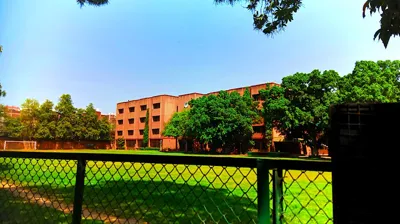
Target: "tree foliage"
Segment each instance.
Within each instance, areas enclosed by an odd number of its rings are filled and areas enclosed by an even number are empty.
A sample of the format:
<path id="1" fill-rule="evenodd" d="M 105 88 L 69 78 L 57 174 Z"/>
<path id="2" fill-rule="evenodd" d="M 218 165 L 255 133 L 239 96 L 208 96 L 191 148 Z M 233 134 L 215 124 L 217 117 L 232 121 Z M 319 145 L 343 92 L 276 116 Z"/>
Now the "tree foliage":
<path id="1" fill-rule="evenodd" d="M 337 93 L 340 77 L 338 73 L 331 70 L 322 72 L 315 70 L 310 73 L 299 73 L 283 78 L 281 86 L 277 86 L 261 91 L 262 96 L 265 100 L 262 110 L 267 129 L 274 127 L 287 136 L 299 137 L 308 140 L 309 145 L 313 148 L 313 155 L 317 155 L 317 136 L 324 133 L 328 127 L 329 119 L 329 106 L 340 101 Z"/>
<path id="2" fill-rule="evenodd" d="M 36 99 L 28 99 L 21 105 L 21 116 L 17 118 L 9 117 L 5 107 L 0 104 L 0 134 L 4 136 L 27 139 L 31 140 L 35 139 L 40 140 L 62 140 L 66 141 L 89 140 L 112 140 L 115 134 L 112 124 L 105 118 L 100 120 L 93 104 L 89 104 L 85 109 L 74 107 L 71 96 L 67 94 L 63 94 L 60 98 L 58 103 L 55 107 L 51 101 L 47 100 L 40 105 Z"/>
<path id="3" fill-rule="evenodd" d="M 162 133 L 163 136 L 170 137 L 174 137 L 176 140 L 176 149 L 178 146 L 178 138 L 181 137 L 186 143 L 187 139 L 186 138 L 191 136 L 188 127 L 189 129 L 189 110 L 182 110 L 184 111 L 174 113 L 171 118 L 166 124 Z M 185 144 L 185 152 L 187 149 L 187 144 Z"/>
<path id="4" fill-rule="evenodd" d="M 39 109 L 40 105 L 38 101 L 34 99 L 26 99 L 24 103 L 21 106 L 21 114 L 20 119 L 23 127 L 22 132 L 22 136 L 25 140 L 26 139 L 32 140 L 36 134 L 39 126 Z"/>
<path id="5" fill-rule="evenodd" d="M 257 108 L 258 103 L 254 101 L 251 97 L 249 90 L 248 89 L 242 98 L 239 93 L 235 92 L 229 93 L 225 91 L 220 91 L 218 95 L 210 95 L 195 99 L 190 101 L 189 104 L 191 108 L 189 114 L 188 130 L 195 139 L 201 143 L 208 144 L 214 153 L 217 148 L 222 148 L 226 151 L 242 150 L 243 152 L 253 145 L 251 138 L 253 131 L 252 124 L 259 119 L 259 116 Z"/>
<path id="6" fill-rule="evenodd" d="M 303 4 L 303 0 L 213 0 L 218 4 L 227 3 L 232 5 L 236 3 L 241 3 L 245 2 L 248 6 L 246 8 L 252 12 L 253 16 L 253 25 L 256 30 L 260 30 L 267 35 L 273 35 L 283 30 L 293 19 L 294 14 L 300 9 Z M 359 6 L 362 11 L 362 17 L 365 18 L 367 10 L 371 13 L 369 14 L 380 13 L 381 18 L 380 23 L 380 27 L 373 36 L 374 40 L 377 38 L 382 41 L 383 45 L 387 48 L 390 38 L 393 37 L 400 36 L 400 0 L 366 0 L 364 4 Z M 81 6 L 88 5 L 101 6 L 109 3 L 109 0 L 77 0 L 77 3 Z"/>
<path id="7" fill-rule="evenodd" d="M 400 84 L 399 80 L 400 76 L 400 60 L 391 61 L 388 60 L 384 61 L 360 61 L 356 62 L 355 67 L 351 73 L 343 77 L 340 84 L 340 97 L 344 103 L 349 102 L 356 103 L 379 102 L 384 103 L 399 102 L 400 98 Z"/>
<path id="8" fill-rule="evenodd" d="M 47 100 L 45 102 L 41 104 L 38 110 L 38 129 L 36 133 L 35 134 L 35 139 L 43 139 L 50 140 L 55 139 L 56 135 L 56 121 L 57 115 L 55 111 L 53 109 L 54 105 L 51 101 Z"/>
<path id="9" fill-rule="evenodd" d="M 147 147 L 149 142 L 149 109 L 147 109 L 146 113 L 145 124 L 143 136 L 143 147 Z"/>
<path id="10" fill-rule="evenodd" d="M 162 135 L 168 137 L 172 137 L 176 138 L 181 137 L 185 137 L 189 135 L 188 125 L 189 119 L 189 110 L 185 110 L 183 111 L 174 113 L 170 120 L 167 122 L 164 128 Z"/>
<path id="11" fill-rule="evenodd" d="M 72 99 L 70 95 L 68 94 L 63 94 L 59 99 L 59 101 L 55 108 L 56 111 L 58 115 L 58 117 L 56 129 L 56 139 L 65 140 L 74 140 L 76 136 L 80 136 L 80 133 L 76 133 L 75 130 L 77 130 L 75 124 L 79 123 L 76 118 L 76 109 L 73 105 Z"/>

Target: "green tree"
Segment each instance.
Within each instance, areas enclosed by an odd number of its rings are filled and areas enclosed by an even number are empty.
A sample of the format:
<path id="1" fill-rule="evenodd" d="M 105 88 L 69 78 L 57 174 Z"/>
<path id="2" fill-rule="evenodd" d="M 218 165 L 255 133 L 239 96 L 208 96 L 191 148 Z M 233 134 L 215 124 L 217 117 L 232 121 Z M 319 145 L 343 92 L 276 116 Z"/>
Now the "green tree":
<path id="1" fill-rule="evenodd" d="M 82 108 L 76 108 L 74 115 L 73 113 L 73 118 L 72 120 L 74 124 L 73 127 L 73 136 L 73 140 L 78 140 L 76 141 L 82 140 L 86 140 L 87 132 L 88 131 L 86 125 L 87 124 L 85 116 L 86 110 Z"/>
<path id="2" fill-rule="evenodd" d="M 213 152 L 219 148 L 223 148 L 225 152 L 237 149 L 242 149 L 244 152 L 251 144 L 252 146 L 251 136 L 253 132 L 252 126 L 253 122 L 257 121 L 259 116 L 257 108 L 257 102 L 253 101 L 250 95 L 250 92 L 246 92 L 242 98 L 239 93 L 235 92 L 229 93 L 225 91 L 221 91 L 218 95 L 213 95 L 205 96 L 190 101 L 189 104 L 191 108 L 189 114 L 189 121 L 188 123 L 189 129 L 193 136 L 201 143 L 208 144 Z"/>
<path id="3" fill-rule="evenodd" d="M 399 102 L 400 98 L 400 84 L 399 80 L 400 76 L 400 60 L 391 61 L 388 60 L 384 61 L 360 61 L 356 62 L 355 67 L 351 73 L 341 79 L 339 93 L 343 103 L 358 103 L 379 102 L 384 103 Z"/>
<path id="4" fill-rule="evenodd" d="M 22 137 L 27 139 L 32 140 L 36 134 L 38 130 L 39 124 L 39 109 L 40 105 L 38 101 L 34 99 L 29 99 L 29 98 L 25 100 L 25 101 L 21 106 L 21 113 L 20 117 L 23 127 L 22 133 Z"/>
<path id="5" fill-rule="evenodd" d="M 76 109 L 73 105 L 73 103 L 70 95 L 68 94 L 63 94 L 59 99 L 59 101 L 55 108 L 55 109 L 58 114 L 58 118 L 56 126 L 56 138 L 62 140 L 74 140 L 76 135 L 75 134 L 75 130 L 74 125 L 78 123 L 76 117 Z"/>
<path id="6" fill-rule="evenodd" d="M 53 111 L 53 107 L 54 105 L 51 101 L 47 100 L 45 102 L 40 105 L 38 112 L 38 128 L 36 133 L 35 134 L 35 138 L 38 139 L 55 139 L 56 133 L 56 122 L 57 114 Z"/>
<path id="7" fill-rule="evenodd" d="M 189 110 L 185 110 L 183 111 L 174 113 L 170 120 L 167 122 L 163 131 L 162 135 L 168 137 L 174 137 L 176 140 L 176 148 L 178 148 L 178 138 L 181 137 L 185 140 L 190 134 L 189 133 L 188 127 L 189 117 Z M 187 144 L 185 144 L 185 151 L 187 151 Z"/>
<path id="8" fill-rule="evenodd" d="M 145 124 L 143 138 L 143 147 L 148 147 L 149 139 L 149 109 L 147 109 L 145 121 Z"/>
<path id="9" fill-rule="evenodd" d="M 21 138 L 23 129 L 23 126 L 21 122 L 20 117 L 14 118 L 9 116 L 7 108 L 3 105 L 0 104 L 0 136 L 11 137 L 17 138 Z"/>
<path id="10" fill-rule="evenodd" d="M 24 127 L 21 121 L 21 119 L 22 118 L 18 117 L 15 118 L 7 116 L 5 120 L 5 130 L 6 128 L 5 136 L 11 137 L 14 138 L 21 138 L 23 133 Z"/>
<path id="11" fill-rule="evenodd" d="M 253 13 L 253 25 L 256 30 L 260 30 L 267 35 L 272 35 L 284 29 L 293 19 L 294 14 L 300 9 L 303 4 L 303 0 L 214 0 L 217 4 L 227 3 L 232 5 L 236 3 L 247 3 L 247 9 Z M 400 2 L 397 0 L 366 0 L 364 4 L 359 6 L 362 7 L 362 17 L 365 18 L 367 10 L 369 10 L 370 14 L 376 13 L 380 13 L 381 18 L 380 23 L 380 28 L 374 33 L 374 39 L 379 38 L 386 48 L 391 37 L 400 36 Z M 81 7 L 86 4 L 90 5 L 99 6 L 104 5 L 109 3 L 109 0 L 76 0 Z"/>
<path id="12" fill-rule="evenodd" d="M 119 149 L 125 149 L 125 140 L 122 138 L 118 138 L 116 142 L 116 148 Z"/>
<path id="13" fill-rule="evenodd" d="M 7 91 L 3 90 L 1 83 L 0 85 L 0 97 L 5 97 L 6 96 L 6 92 Z"/>
<path id="14" fill-rule="evenodd" d="M 0 104 L 0 136 L 6 136 L 7 129 L 6 131 L 6 125 L 5 123 L 6 121 L 7 116 L 8 118 L 7 109 L 4 105 Z"/>
<path id="15" fill-rule="evenodd" d="M 100 122 L 98 118 L 98 116 L 94 107 L 92 103 L 90 103 L 86 108 L 86 109 L 83 116 L 81 115 L 83 119 L 82 123 L 85 128 L 84 137 L 85 140 L 99 140 L 100 138 Z"/>
<path id="16" fill-rule="evenodd" d="M 115 138 L 115 128 L 114 130 L 115 124 L 110 123 L 107 118 L 102 118 L 104 119 L 99 120 L 99 139 L 102 140 L 108 140 L 113 141 Z"/>
<path id="17" fill-rule="evenodd" d="M 331 70 L 322 72 L 315 70 L 310 73 L 297 73 L 291 76 L 283 77 L 281 86 L 275 86 L 262 91 L 261 94 L 264 100 L 262 111 L 267 130 L 273 127 L 288 137 L 292 137 L 305 138 L 306 142 L 312 149 L 313 156 L 317 156 L 318 152 L 317 137 L 325 133 L 328 127 L 329 119 L 329 106 L 340 101 L 337 93 L 340 77 L 337 72 Z"/>

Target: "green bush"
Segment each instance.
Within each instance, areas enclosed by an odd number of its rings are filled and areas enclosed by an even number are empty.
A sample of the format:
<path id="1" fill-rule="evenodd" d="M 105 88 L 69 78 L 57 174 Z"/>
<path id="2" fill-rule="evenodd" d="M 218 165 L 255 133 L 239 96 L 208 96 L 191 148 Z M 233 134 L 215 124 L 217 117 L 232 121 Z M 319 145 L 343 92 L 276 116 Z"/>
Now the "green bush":
<path id="1" fill-rule="evenodd" d="M 125 149 L 125 140 L 122 138 L 118 138 L 116 142 L 117 149 Z"/>
<path id="2" fill-rule="evenodd" d="M 159 151 L 161 149 L 157 147 L 142 147 L 138 149 L 141 150 L 155 150 Z"/>

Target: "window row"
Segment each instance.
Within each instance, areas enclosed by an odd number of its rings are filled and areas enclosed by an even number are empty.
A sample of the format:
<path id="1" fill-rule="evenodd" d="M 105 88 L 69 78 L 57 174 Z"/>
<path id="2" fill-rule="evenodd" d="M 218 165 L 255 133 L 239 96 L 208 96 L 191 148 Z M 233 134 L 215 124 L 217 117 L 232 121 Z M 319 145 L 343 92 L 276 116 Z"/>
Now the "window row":
<path id="1" fill-rule="evenodd" d="M 158 129 L 152 129 L 151 131 L 153 135 L 161 134 L 160 133 L 160 129 L 156 128 Z M 134 130 L 128 130 L 127 132 L 128 136 L 130 136 L 134 135 Z M 120 136 L 124 135 L 123 134 L 123 131 L 117 131 L 117 135 Z M 139 132 L 140 135 L 143 135 L 144 134 L 144 130 L 142 129 L 140 129 Z"/>
<path id="2" fill-rule="evenodd" d="M 153 109 L 159 109 L 160 107 L 160 103 L 154 103 L 153 105 Z M 141 111 L 143 111 L 147 110 L 147 105 L 141 105 L 140 108 Z M 135 107 L 129 107 L 129 111 L 130 113 L 135 112 Z M 122 108 L 118 109 L 118 113 L 121 114 L 125 113 L 124 112 L 124 110 L 125 109 Z"/>
<path id="3" fill-rule="evenodd" d="M 160 120 L 160 116 L 158 115 L 156 116 L 152 116 L 152 121 L 155 122 L 159 122 Z M 136 119 L 133 118 L 129 118 L 128 121 L 129 124 L 134 124 L 134 120 Z M 118 125 L 122 125 L 124 124 L 124 120 L 121 119 L 117 121 L 118 123 Z M 142 117 L 138 120 L 140 120 L 140 123 L 145 123 L 145 119 L 147 118 L 143 117 Z"/>

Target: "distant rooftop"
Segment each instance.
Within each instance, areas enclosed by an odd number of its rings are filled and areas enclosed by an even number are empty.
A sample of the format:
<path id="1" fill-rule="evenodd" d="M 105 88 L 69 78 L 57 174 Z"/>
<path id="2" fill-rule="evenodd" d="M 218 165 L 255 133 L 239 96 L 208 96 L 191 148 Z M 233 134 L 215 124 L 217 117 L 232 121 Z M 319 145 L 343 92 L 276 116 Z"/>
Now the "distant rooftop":
<path id="1" fill-rule="evenodd" d="M 145 99 L 157 97 L 162 96 L 176 97 L 175 98 L 184 96 L 189 95 L 195 94 L 202 95 L 206 95 L 216 93 L 223 90 L 219 90 L 217 91 L 210 92 L 206 94 L 195 92 L 183 94 L 181 94 L 177 96 L 167 94 L 163 94 L 152 96 L 142 98 L 131 100 L 120 102 L 117 104 L 121 103 L 124 103 L 136 101 Z M 278 83 L 272 82 L 268 82 L 264 83 L 258 84 L 253 85 L 240 87 L 228 89 L 223 91 L 231 91 L 244 88 L 248 88 L 260 86 L 269 84 L 270 85 L 279 85 Z"/>

